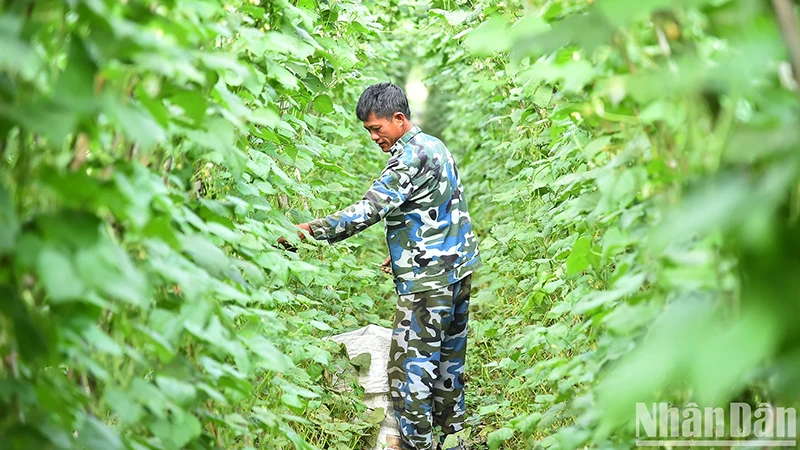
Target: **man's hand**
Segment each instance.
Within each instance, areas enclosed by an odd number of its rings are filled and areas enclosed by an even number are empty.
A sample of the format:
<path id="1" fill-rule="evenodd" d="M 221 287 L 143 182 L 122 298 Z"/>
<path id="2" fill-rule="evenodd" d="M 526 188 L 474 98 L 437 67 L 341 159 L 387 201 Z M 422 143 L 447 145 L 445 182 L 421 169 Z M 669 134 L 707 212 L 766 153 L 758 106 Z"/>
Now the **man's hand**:
<path id="1" fill-rule="evenodd" d="M 301 240 L 305 241 L 306 239 L 306 234 L 302 232 L 304 231 L 313 236 L 313 233 L 309 224 L 308 223 L 304 223 L 296 225 L 302 231 L 298 231 L 298 234 Z"/>
<path id="2" fill-rule="evenodd" d="M 390 256 L 386 258 L 386 259 L 381 265 L 380 269 L 384 272 L 388 274 L 391 274 L 391 269 L 390 265 L 391 261 L 391 256 Z"/>
<path id="3" fill-rule="evenodd" d="M 310 227 L 308 223 L 303 223 L 301 224 L 297 224 L 298 230 L 298 234 L 302 242 L 307 239 L 306 232 L 310 235 L 313 234 Z M 281 237 L 278 239 L 278 243 L 287 249 L 292 251 L 296 251 L 296 247 L 294 247 L 285 237 Z"/>

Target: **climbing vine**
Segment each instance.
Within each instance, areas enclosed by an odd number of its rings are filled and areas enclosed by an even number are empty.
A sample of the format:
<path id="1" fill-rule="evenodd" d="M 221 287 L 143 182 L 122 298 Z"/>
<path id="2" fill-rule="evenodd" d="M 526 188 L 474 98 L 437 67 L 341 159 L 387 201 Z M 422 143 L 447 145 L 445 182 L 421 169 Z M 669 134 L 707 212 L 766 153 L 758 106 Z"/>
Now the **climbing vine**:
<path id="1" fill-rule="evenodd" d="M 378 36 L 391 25 L 358 2 L 167 1 L 22 1 L 3 2 L 0 32 L 0 141 L 2 156 L 0 251 L 0 350 L 0 440 L 4 449 L 57 448 L 95 449 L 150 448 L 361 448 L 382 418 L 359 401 L 359 392 L 340 393 L 332 390 L 332 377 L 354 372 L 341 348 L 319 339 L 333 330 L 381 320 L 377 312 L 387 307 L 385 283 L 366 293 L 358 249 L 351 247 L 333 261 L 318 262 L 320 250 L 304 244 L 296 254 L 275 247 L 278 236 L 292 236 L 293 221 L 348 202 L 343 193 L 361 188 L 367 174 L 353 172 L 347 155 L 368 142 L 351 123 L 351 108 L 364 86 L 381 78 L 400 49 Z M 378 154 L 360 153 L 360 167 L 379 169 Z M 389 2 L 375 2 L 375 13 Z"/>
<path id="2" fill-rule="evenodd" d="M 797 22 L 796 11 L 774 8 L 779 2 L 713 1 L 659 2 L 607 1 L 469 2 L 432 9 L 426 23 L 431 37 L 419 45 L 436 100 L 429 112 L 440 125 L 445 143 L 460 150 L 487 269 L 473 306 L 470 400 L 476 442 L 486 442 L 489 448 L 633 448 L 636 440 L 636 403 L 668 402 L 680 406 L 722 406 L 731 401 L 797 407 L 796 370 L 797 335 L 790 318 L 799 310 L 794 291 L 798 145 L 797 70 L 790 69 L 798 43 L 786 38 Z"/>
<path id="3" fill-rule="evenodd" d="M 636 443 L 635 402 L 716 405 L 734 402 L 798 405 L 798 259 L 798 76 L 797 7 L 788 1 L 462 0 L 215 1 L 9 0 L 0 3 L 0 406 L 0 446 L 4 449 L 360 449 L 370 445 L 385 411 L 366 408 L 355 376 L 360 366 L 325 337 L 372 323 L 390 327 L 394 297 L 391 281 L 376 268 L 387 254 L 379 226 L 334 247 L 297 240 L 294 226 L 355 201 L 385 162 L 352 113 L 361 90 L 376 81 L 406 82 L 413 68 L 423 71 L 429 93 L 422 129 L 441 137 L 456 156 L 486 265 L 475 276 L 467 373 L 470 444 L 473 448 L 632 448 Z M 279 236 L 289 237 L 297 251 L 276 247 Z"/>

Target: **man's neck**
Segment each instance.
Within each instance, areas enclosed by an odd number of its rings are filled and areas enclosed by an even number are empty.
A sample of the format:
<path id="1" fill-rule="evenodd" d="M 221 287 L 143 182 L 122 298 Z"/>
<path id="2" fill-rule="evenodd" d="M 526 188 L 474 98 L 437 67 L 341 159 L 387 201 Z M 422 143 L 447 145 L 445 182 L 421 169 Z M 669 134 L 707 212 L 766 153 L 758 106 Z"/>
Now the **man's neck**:
<path id="1" fill-rule="evenodd" d="M 392 145 L 393 148 L 400 140 L 404 136 L 410 131 L 414 128 L 413 122 L 407 121 L 404 125 L 402 129 L 402 134 Z"/>

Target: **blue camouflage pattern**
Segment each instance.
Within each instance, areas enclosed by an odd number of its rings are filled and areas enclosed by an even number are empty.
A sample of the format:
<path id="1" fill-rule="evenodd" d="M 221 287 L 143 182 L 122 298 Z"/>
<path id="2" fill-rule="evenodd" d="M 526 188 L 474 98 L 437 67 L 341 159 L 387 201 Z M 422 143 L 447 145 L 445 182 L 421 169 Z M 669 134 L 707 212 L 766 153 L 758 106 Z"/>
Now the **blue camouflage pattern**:
<path id="1" fill-rule="evenodd" d="M 385 219 L 386 238 L 391 260 L 392 273 L 397 293 L 403 295 L 449 286 L 475 270 L 480 264 L 479 250 L 454 157 L 440 140 L 423 132 L 415 125 L 390 148 L 391 156 L 385 168 L 360 201 L 334 214 L 309 222 L 313 237 L 333 243 L 343 240 Z"/>
<path id="2" fill-rule="evenodd" d="M 465 391 L 464 373 L 467 345 L 469 306 L 472 274 L 446 287 L 418 293 L 400 296 L 395 313 L 388 371 L 392 404 L 401 435 L 402 448 L 409 450 L 436 450 L 434 434 L 440 434 L 444 437 L 452 437 L 464 429 L 465 412 L 464 395 Z"/>

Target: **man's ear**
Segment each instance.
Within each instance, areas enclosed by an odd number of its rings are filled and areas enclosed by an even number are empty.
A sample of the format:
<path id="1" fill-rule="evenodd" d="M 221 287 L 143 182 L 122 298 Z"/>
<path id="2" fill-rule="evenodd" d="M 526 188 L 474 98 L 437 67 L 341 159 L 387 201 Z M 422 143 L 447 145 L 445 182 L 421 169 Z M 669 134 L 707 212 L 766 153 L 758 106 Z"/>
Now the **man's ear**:
<path id="1" fill-rule="evenodd" d="M 401 124 L 405 122 L 406 118 L 404 114 L 400 112 L 395 112 L 393 116 L 393 120 L 397 122 L 399 124 Z"/>

